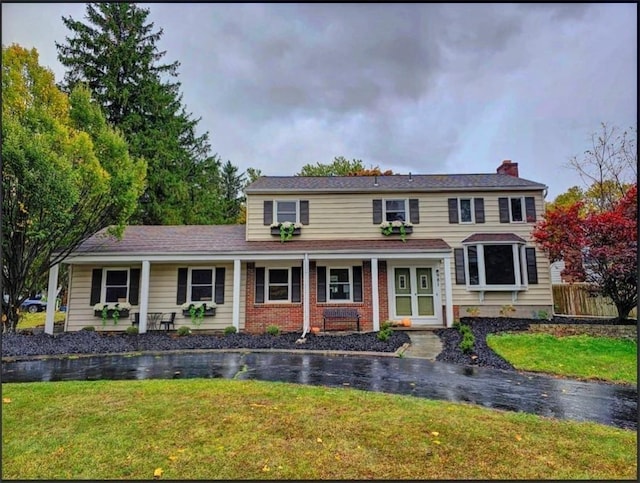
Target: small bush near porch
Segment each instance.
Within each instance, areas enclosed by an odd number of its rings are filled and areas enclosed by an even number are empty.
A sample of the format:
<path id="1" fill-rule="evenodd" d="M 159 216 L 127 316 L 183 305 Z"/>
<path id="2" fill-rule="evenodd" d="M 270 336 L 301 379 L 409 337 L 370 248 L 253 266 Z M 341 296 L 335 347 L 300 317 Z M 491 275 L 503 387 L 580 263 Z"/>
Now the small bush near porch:
<path id="1" fill-rule="evenodd" d="M 602 425 L 549 419 L 522 413 L 503 412 L 475 406 L 354 390 L 249 381 L 195 380 L 96 381 L 3 384 L 3 419 L 2 472 L 5 479 L 153 479 L 155 473 L 172 480 L 207 479 L 425 479 L 635 479 L 637 475 L 637 432 Z"/>

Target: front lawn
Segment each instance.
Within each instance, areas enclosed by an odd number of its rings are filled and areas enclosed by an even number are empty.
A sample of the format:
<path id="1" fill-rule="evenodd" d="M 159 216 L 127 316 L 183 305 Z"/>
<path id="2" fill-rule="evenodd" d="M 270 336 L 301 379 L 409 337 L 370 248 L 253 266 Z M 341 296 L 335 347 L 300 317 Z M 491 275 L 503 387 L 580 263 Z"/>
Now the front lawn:
<path id="1" fill-rule="evenodd" d="M 30 313 L 25 311 L 20 313 L 20 318 L 17 326 L 19 330 L 20 329 L 24 329 L 31 328 L 39 326 L 44 326 L 46 317 L 46 312 L 42 312 Z M 65 319 L 65 312 L 56 311 L 54 315 L 54 323 L 64 323 Z"/>
<path id="2" fill-rule="evenodd" d="M 516 369 L 530 371 L 549 373 L 578 378 L 637 384 L 637 344 L 634 340 L 596 337 L 586 335 L 559 337 L 541 333 L 505 333 L 487 335 L 487 343 L 489 347 L 513 365 Z"/>
<path id="3" fill-rule="evenodd" d="M 3 384 L 2 439 L 2 471 L 4 479 L 154 479 L 154 472 L 161 479 L 528 479 L 635 479 L 637 475 L 637 433 L 593 423 L 554 420 L 524 413 L 505 412 L 469 405 L 363 391 L 266 382 L 213 379 L 96 381 Z"/>

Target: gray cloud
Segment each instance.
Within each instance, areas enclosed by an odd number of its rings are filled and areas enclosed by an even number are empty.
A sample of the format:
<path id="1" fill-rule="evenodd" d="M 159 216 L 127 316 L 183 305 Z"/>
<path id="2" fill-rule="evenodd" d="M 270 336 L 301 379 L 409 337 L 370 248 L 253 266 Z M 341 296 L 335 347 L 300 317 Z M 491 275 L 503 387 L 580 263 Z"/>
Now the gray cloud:
<path id="1" fill-rule="evenodd" d="M 202 118 L 199 128 L 210 132 L 214 151 L 243 169 L 254 166 L 267 174 L 294 174 L 306 163 L 329 162 L 339 154 L 400 173 L 493 172 L 504 158 L 519 162 L 521 176 L 550 185 L 550 198 L 581 182 L 576 174 L 562 167 L 568 158 L 587 149 L 589 137 L 603 121 L 627 127 L 637 118 L 637 5 L 629 4 L 175 4 L 146 4 L 157 27 L 165 29 L 160 47 L 167 52 L 166 61 L 179 60 L 183 99 L 189 111 Z M 55 59 L 54 40 L 61 41 L 66 33 L 60 15 L 84 16 L 82 4 L 3 4 L 3 37 L 38 47 L 42 62 L 61 75 L 62 69 Z"/>

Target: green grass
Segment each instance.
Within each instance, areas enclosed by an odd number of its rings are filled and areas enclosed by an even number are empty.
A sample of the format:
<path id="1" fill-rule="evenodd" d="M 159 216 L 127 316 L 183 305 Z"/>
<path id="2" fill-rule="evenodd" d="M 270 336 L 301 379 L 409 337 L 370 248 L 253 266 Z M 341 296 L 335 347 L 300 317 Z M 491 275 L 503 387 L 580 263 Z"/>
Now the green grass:
<path id="1" fill-rule="evenodd" d="M 329 388 L 277 383 L 215 379 L 182 380 L 96 381 L 3 384 L 2 439 L 2 471 L 4 479 L 153 479 L 155 470 L 162 470 L 162 479 L 607 479 L 635 479 L 637 475 L 637 432 L 591 423 L 556 420 L 523 413 L 504 412 L 471 405 L 360 391 L 348 388 Z"/>
<path id="2" fill-rule="evenodd" d="M 23 329 L 28 328 L 32 328 L 38 326 L 44 326 L 46 317 L 46 312 L 29 313 L 25 311 L 20 313 L 20 318 L 18 324 L 18 328 Z M 65 312 L 56 311 L 54 317 L 54 323 L 64 323 L 65 319 Z"/>
<path id="3" fill-rule="evenodd" d="M 558 337 L 548 334 L 518 333 L 491 334 L 487 338 L 487 345 L 519 370 L 549 373 L 584 379 L 602 380 L 620 383 L 630 383 L 637 384 L 637 343 L 632 340 L 589 336 L 585 335 Z"/>

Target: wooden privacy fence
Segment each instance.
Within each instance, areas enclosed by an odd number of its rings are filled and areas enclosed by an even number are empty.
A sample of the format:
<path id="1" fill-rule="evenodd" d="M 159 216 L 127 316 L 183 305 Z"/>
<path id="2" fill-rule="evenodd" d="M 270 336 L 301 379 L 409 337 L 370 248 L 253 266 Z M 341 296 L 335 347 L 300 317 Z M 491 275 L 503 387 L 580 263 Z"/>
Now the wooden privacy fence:
<path id="1" fill-rule="evenodd" d="M 592 297 L 585 288 L 589 285 L 584 283 L 576 283 L 572 284 L 552 284 L 554 307 L 555 314 L 582 316 L 592 316 L 613 317 L 617 317 L 617 310 L 610 298 L 600 296 Z M 637 318 L 637 309 L 633 309 L 630 314 L 630 318 Z"/>

